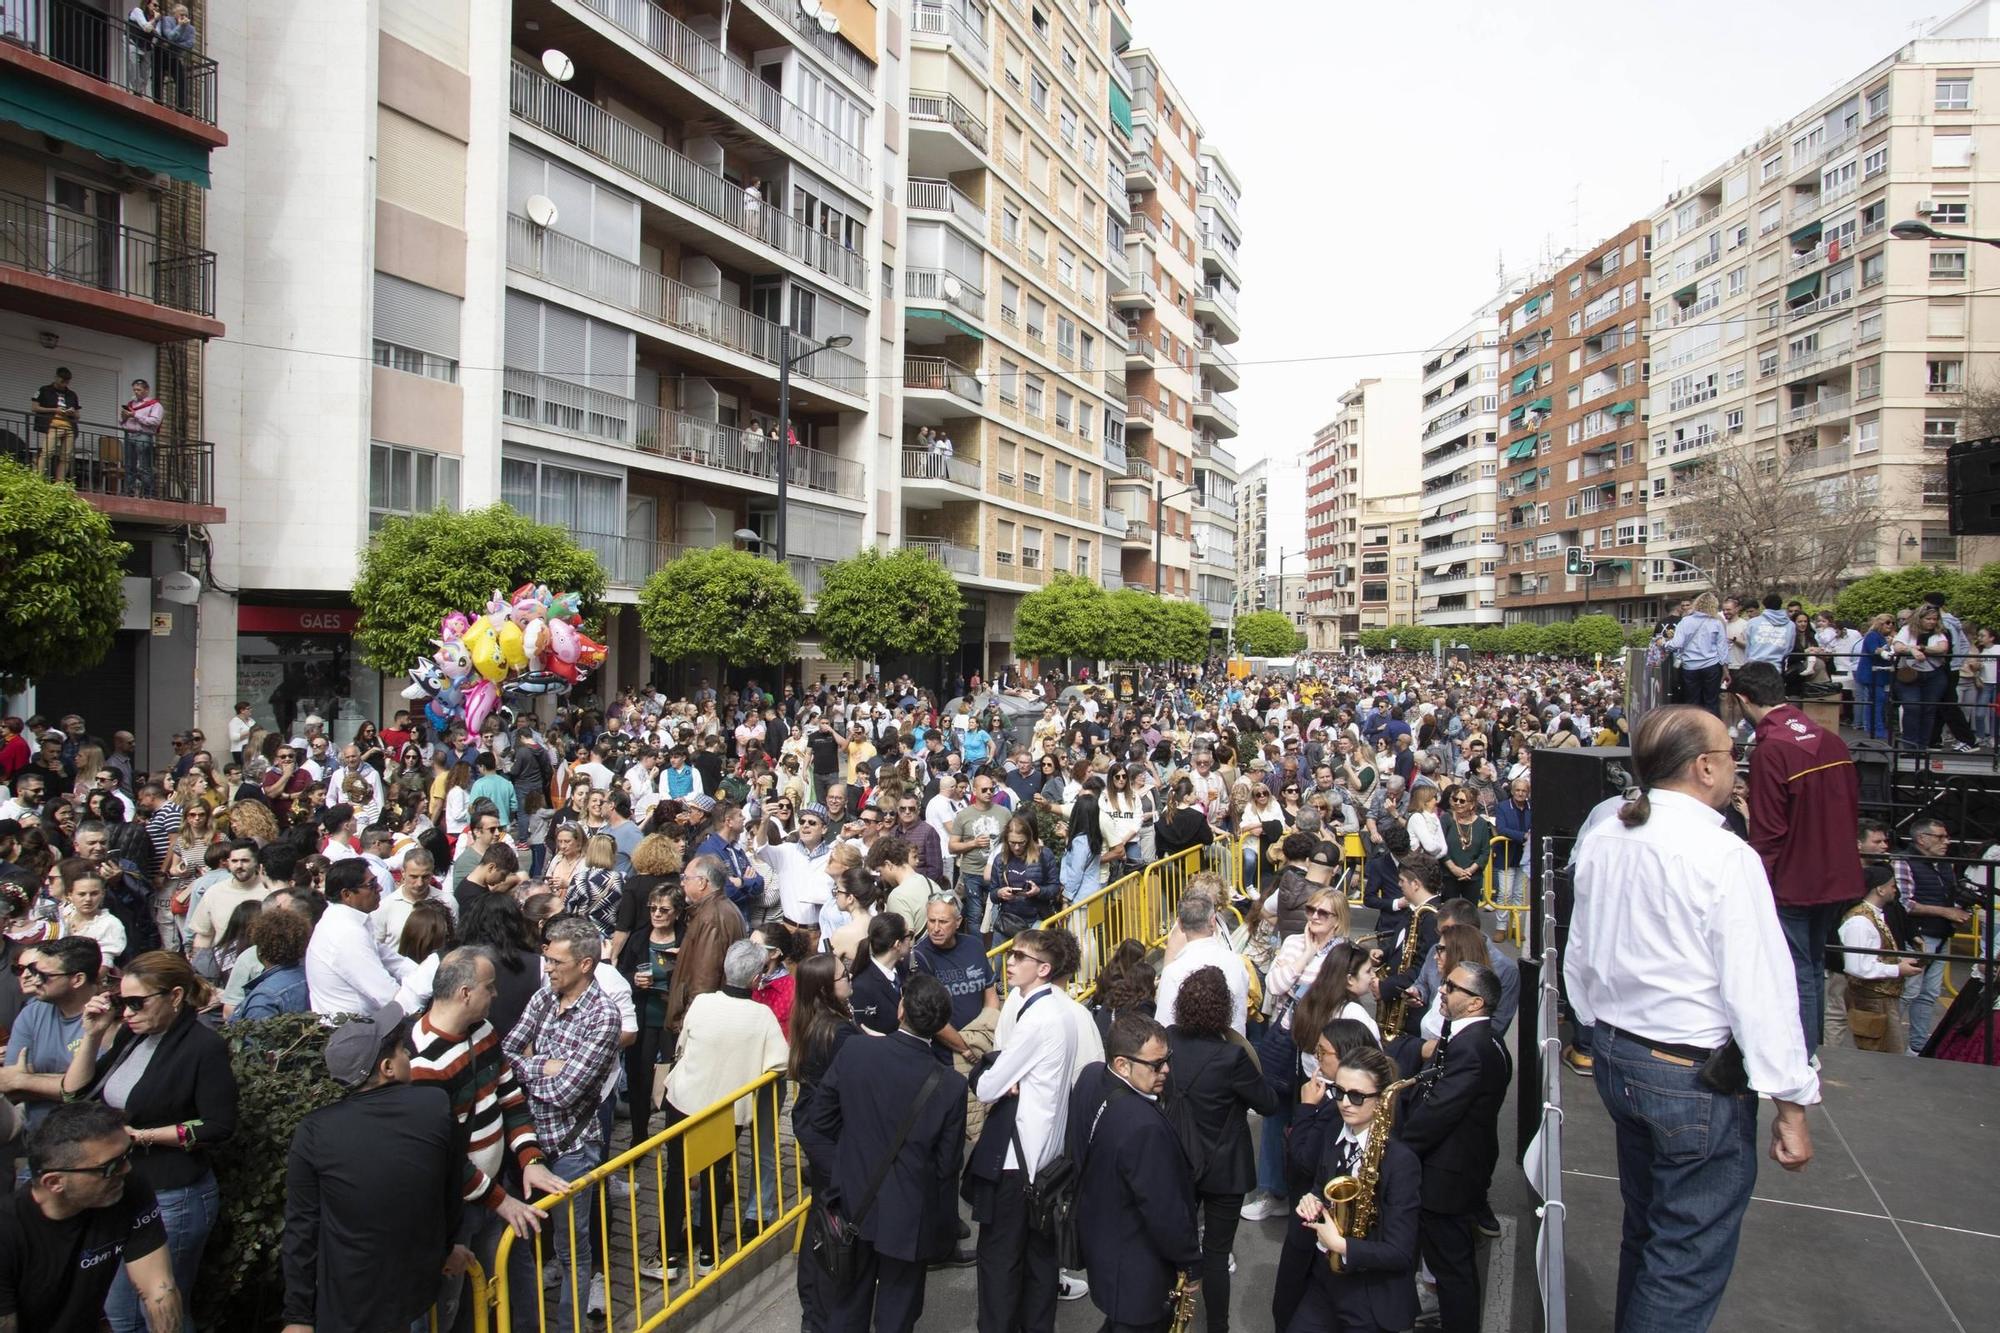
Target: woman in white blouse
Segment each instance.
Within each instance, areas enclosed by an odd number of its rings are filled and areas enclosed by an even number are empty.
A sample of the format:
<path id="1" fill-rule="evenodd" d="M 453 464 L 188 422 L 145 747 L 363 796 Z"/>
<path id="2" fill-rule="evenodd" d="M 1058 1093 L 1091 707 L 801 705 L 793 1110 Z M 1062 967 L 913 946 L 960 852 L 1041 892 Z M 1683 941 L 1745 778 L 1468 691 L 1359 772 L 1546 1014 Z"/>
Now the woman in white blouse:
<path id="1" fill-rule="evenodd" d="M 1441 821 L 1437 813 L 1438 792 L 1435 786 L 1418 786 L 1410 793 L 1409 808 L 1406 825 L 1412 846 L 1441 859 L 1448 853 Z"/>

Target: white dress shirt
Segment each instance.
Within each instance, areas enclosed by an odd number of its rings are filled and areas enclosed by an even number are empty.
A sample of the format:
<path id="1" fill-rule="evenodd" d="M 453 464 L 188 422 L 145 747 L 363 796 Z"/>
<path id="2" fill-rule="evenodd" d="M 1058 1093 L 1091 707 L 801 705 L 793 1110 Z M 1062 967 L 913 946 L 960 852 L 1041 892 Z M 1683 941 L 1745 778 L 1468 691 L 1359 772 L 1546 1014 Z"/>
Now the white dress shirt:
<path id="1" fill-rule="evenodd" d="M 398 890 L 384 894 L 381 904 L 369 918 L 376 940 L 393 950 L 398 944 L 409 916 L 417 904 Z M 445 907 L 455 921 L 458 908 L 456 897 L 433 885 L 425 901 L 437 902 Z"/>
<path id="2" fill-rule="evenodd" d="M 344 903 L 329 903 L 314 929 L 304 958 L 312 1011 L 327 1016 L 349 1013 L 370 1014 L 396 996 L 400 979 L 414 970 L 415 964 L 375 938 L 371 918 Z"/>
<path id="3" fill-rule="evenodd" d="M 1762 862 L 1753 848 L 1727 830 L 1719 813 L 1684 793 L 1657 789 L 1650 792 L 1651 816 L 1635 829 L 1611 818 L 1598 823 L 1579 841 L 1574 859 L 1575 901 L 1564 968 L 1572 1005 L 1581 1023 L 1603 1022 L 1658 1042 L 1714 1049 L 1734 1038 L 1742 1049 L 1751 1087 L 1779 1100 L 1808 1105 L 1820 1100 L 1819 1077 L 1807 1062 L 1794 973 Z"/>
<path id="4" fill-rule="evenodd" d="M 1162 969 L 1156 990 L 1155 1011 L 1160 1023 L 1171 1026 L 1176 1020 L 1176 1007 L 1179 990 L 1186 979 L 1201 967 L 1214 966 L 1221 971 L 1230 993 L 1232 1010 L 1231 1027 L 1240 1034 L 1246 1032 L 1248 977 L 1242 960 L 1219 935 L 1212 934 L 1189 940 L 1178 955 Z"/>
<path id="5" fill-rule="evenodd" d="M 385 801 L 384 789 L 381 777 L 372 766 L 364 763 L 351 770 L 338 766 L 330 767 L 325 780 L 326 793 L 325 800 L 328 808 L 349 802 L 342 789 L 347 777 L 359 777 L 370 789 L 370 797 L 367 803 L 356 809 L 357 823 L 364 828 L 372 824 L 380 817 Z"/>
<path id="6" fill-rule="evenodd" d="M 768 871 L 767 878 L 776 888 L 780 907 L 785 920 L 793 924 L 811 927 L 817 926 L 821 907 L 832 899 L 832 881 L 825 868 L 833 847 L 830 839 L 811 852 L 802 843 L 790 842 L 768 844 L 757 855 Z"/>
<path id="7" fill-rule="evenodd" d="M 1081 1008 L 1059 989 L 1046 984 L 1029 993 L 1013 991 L 1004 1002 L 996 1028 L 997 1060 L 978 1082 L 978 1097 L 989 1106 L 1018 1085 L 1017 1128 L 1021 1149 L 1031 1162 L 1026 1168 L 1030 1179 L 1054 1157 L 1065 1141 L 1068 1100 L 1077 1074 L 1084 1065 L 1077 1027 L 1065 1006 Z M 1003 1168 L 1022 1169 L 1010 1141 Z"/>
<path id="8" fill-rule="evenodd" d="M 1843 969 L 1846 975 L 1864 980 L 1881 980 L 1901 976 L 1897 960 L 1852 951 L 1886 948 L 1889 942 L 1865 913 L 1842 920 L 1838 932 L 1839 938 L 1848 951 L 1843 953 Z"/>

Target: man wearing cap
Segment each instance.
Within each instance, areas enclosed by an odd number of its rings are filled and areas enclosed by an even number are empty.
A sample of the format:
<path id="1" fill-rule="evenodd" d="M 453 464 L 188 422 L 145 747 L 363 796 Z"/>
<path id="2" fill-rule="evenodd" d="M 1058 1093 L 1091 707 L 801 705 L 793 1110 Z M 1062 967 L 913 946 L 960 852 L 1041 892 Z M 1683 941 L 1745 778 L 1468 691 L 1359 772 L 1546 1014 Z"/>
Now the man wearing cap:
<path id="1" fill-rule="evenodd" d="M 325 1043 L 324 1060 L 331 1077 L 350 1092 L 344 1099 L 309 1113 L 294 1131 L 288 1158 L 282 1256 L 286 1333 L 361 1333 L 410 1326 L 435 1302 L 440 1273 L 461 1273 L 471 1252 L 451 1243 L 461 1205 L 455 1187 L 460 1156 L 450 1099 L 439 1085 L 411 1083 L 411 1020 L 392 1003 L 337 1027 Z"/>
<path id="2" fill-rule="evenodd" d="M 831 816 L 825 805 L 814 804 L 804 807 L 798 814 L 797 840 L 765 845 L 757 854 L 768 882 L 777 887 L 781 911 L 787 923 L 818 934 L 819 909 L 831 899 L 832 884 L 825 868 L 832 849 Z"/>

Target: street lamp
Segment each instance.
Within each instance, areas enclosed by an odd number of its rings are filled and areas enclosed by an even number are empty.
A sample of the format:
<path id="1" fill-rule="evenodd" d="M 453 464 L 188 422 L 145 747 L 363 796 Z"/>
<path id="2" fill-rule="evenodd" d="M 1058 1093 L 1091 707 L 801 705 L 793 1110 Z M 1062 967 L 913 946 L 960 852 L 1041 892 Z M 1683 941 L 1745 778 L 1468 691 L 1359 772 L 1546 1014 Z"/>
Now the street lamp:
<path id="1" fill-rule="evenodd" d="M 2000 238 L 1981 237 L 1965 234 L 1940 232 L 1928 223 L 1920 220 L 1905 220 L 1893 224 L 1890 229 L 1891 236 L 1899 240 L 1955 240 L 1992 245 L 2000 248 Z"/>
<path id="2" fill-rule="evenodd" d="M 1167 500 L 1178 498 L 1191 493 L 1197 488 L 1191 484 L 1169 494 L 1163 493 L 1162 484 L 1156 475 L 1155 480 L 1156 504 L 1154 533 L 1155 595 L 1162 596 L 1163 588 L 1162 548 L 1164 524 L 1164 504 Z"/>
<path id="3" fill-rule="evenodd" d="M 789 384 L 792 369 L 819 352 L 848 347 L 852 341 L 851 335 L 839 334 L 795 354 L 791 353 L 792 339 L 796 336 L 788 326 L 782 326 L 779 389 L 779 404 L 776 430 L 778 439 L 777 510 L 773 545 L 779 564 L 787 561 L 787 505 L 791 438 Z"/>

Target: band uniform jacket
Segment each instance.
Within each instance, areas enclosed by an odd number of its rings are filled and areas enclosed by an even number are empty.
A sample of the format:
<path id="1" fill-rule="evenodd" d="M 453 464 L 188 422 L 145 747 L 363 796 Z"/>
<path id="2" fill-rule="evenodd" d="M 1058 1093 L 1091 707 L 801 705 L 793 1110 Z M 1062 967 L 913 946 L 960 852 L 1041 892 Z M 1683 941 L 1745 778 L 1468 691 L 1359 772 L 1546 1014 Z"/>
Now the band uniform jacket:
<path id="1" fill-rule="evenodd" d="M 1246 1046 L 1222 1037 L 1193 1037 L 1170 1028 L 1171 1062 L 1165 1096 L 1181 1100 L 1207 1153 L 1195 1186 L 1204 1195 L 1245 1194 L 1256 1185 L 1256 1157 L 1246 1119 L 1246 1108 L 1262 1116 L 1275 1113 L 1279 1103 Z"/>
<path id="2" fill-rule="evenodd" d="M 1102 1064 L 1092 1064 L 1080 1074 L 1071 1104 L 1069 1143 L 1082 1164 L 1076 1221 L 1093 1303 L 1115 1324 L 1154 1325 L 1165 1319 L 1170 1293 L 1180 1273 L 1198 1274 L 1201 1260 L 1194 1177 L 1177 1135 L 1156 1103 L 1136 1092 Z"/>
<path id="3" fill-rule="evenodd" d="M 1469 1213 L 1482 1203 L 1499 1153 L 1497 1122 L 1511 1076 L 1511 1060 L 1488 1021 L 1474 1022 L 1441 1042 L 1424 1072 L 1423 1081 L 1403 1095 L 1416 1094 L 1397 1114 L 1397 1135 L 1422 1161 L 1421 1203 L 1425 1210 L 1447 1214 Z"/>
<path id="4" fill-rule="evenodd" d="M 1393 1137 L 1383 1150 L 1377 1182 L 1375 1219 L 1366 1237 L 1350 1236 L 1343 1274 L 1335 1275 L 1323 1256 L 1316 1256 L 1310 1283 L 1328 1295 L 1335 1310 L 1365 1314 L 1367 1322 L 1380 1329 L 1410 1329 L 1420 1313 L 1414 1284 L 1418 1253 L 1419 1184 L 1423 1169 L 1413 1149 Z M 1316 1196 L 1339 1171 L 1342 1121 L 1330 1101 L 1323 1102 L 1324 1114 L 1306 1116 L 1295 1122 L 1287 1149 L 1293 1167 L 1307 1170 L 1310 1191 Z M 1345 1321 L 1331 1326 L 1344 1329 L 1360 1321 Z"/>
<path id="5" fill-rule="evenodd" d="M 809 1112 L 795 1126 L 811 1161 L 830 1163 L 834 1196 L 844 1213 L 857 1209 L 929 1072 L 941 1072 L 858 1229 L 879 1254 L 908 1262 L 943 1257 L 955 1247 L 958 1215 L 955 1193 L 964 1150 L 966 1079 L 934 1059 L 929 1043 L 899 1029 L 885 1038 L 858 1038 L 845 1041 L 815 1090 Z"/>

